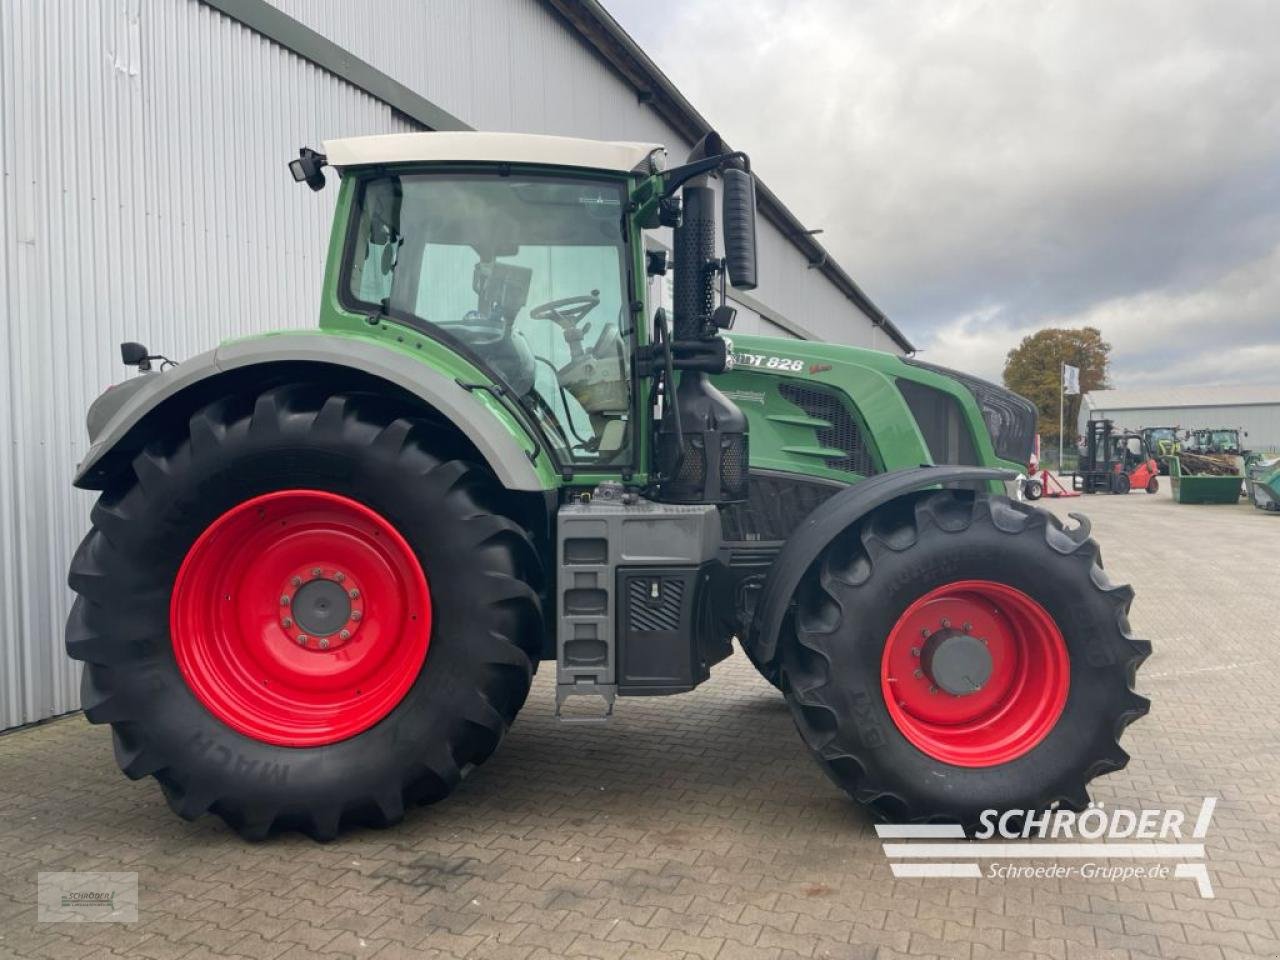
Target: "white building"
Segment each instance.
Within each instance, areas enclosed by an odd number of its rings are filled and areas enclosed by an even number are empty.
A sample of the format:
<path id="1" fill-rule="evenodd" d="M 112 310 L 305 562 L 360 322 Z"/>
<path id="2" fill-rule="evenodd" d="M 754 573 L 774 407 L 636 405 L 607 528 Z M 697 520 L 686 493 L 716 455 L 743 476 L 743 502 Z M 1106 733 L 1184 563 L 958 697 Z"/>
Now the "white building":
<path id="1" fill-rule="evenodd" d="M 594 0 L 381 0 L 377 5 L 326 0 L 120 0 L 83 3 L 7 0 L 0 5 L 0 295 L 5 321 L 0 449 L 0 729 L 30 722 L 78 707 L 78 668 L 63 654 L 62 627 L 70 597 L 64 581 L 71 552 L 86 528 L 91 496 L 70 487 L 73 468 L 85 451 L 83 413 L 100 390 L 124 376 L 117 344 L 135 339 L 178 359 L 231 336 L 315 322 L 334 189 L 315 194 L 295 188 L 284 167 L 299 147 L 334 137 L 427 129 L 486 129 L 666 143 L 676 164 L 709 124 Z M 766 185 L 760 185 L 760 285 L 751 295 L 737 293 L 740 329 L 910 352 L 911 345 L 807 230 Z"/>
<path id="2" fill-rule="evenodd" d="M 1119 426 L 1134 430 L 1152 426 L 1170 426 L 1185 429 L 1217 427 L 1242 429 L 1248 435 L 1241 440 L 1247 449 L 1262 451 L 1280 451 L 1280 384 L 1265 386 L 1154 387 L 1136 390 L 1117 390 L 1097 391 L 1084 395 L 1079 416 L 1079 432 L 1083 435 L 1088 419 L 1111 419 Z"/>

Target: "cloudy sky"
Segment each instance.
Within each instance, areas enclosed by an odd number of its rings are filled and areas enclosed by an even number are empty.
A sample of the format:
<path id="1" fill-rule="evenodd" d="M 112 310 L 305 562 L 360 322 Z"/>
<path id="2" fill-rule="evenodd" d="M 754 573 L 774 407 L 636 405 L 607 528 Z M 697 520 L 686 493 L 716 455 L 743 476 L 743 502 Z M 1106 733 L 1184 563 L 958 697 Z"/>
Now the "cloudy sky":
<path id="1" fill-rule="evenodd" d="M 1097 325 L 1114 346 L 1113 379 L 1118 387 L 1161 383 L 1280 382 L 1280 2 L 1273 0 L 1081 0 L 1077 2 L 941 0 L 604 0 L 609 10 L 730 142 L 750 152 L 757 172 L 819 237 L 866 291 L 933 360 L 998 379 L 1005 352 L 1025 334 L 1046 325 Z"/>

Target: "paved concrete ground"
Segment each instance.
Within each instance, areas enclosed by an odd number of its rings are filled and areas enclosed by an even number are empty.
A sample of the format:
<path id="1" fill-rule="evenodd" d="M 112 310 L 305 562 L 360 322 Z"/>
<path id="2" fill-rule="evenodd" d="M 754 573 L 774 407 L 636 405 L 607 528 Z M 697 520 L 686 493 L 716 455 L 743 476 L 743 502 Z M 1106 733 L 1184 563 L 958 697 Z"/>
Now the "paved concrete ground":
<path id="1" fill-rule="evenodd" d="M 710 683 L 683 698 L 623 701 L 609 728 L 556 725 L 547 670 L 499 755 L 442 805 L 417 811 L 398 829 L 358 832 L 326 846 L 295 836 L 248 846 L 211 817 L 191 826 L 171 816 L 153 782 L 130 783 L 115 771 L 108 733 L 75 716 L 0 739 L 0 957 L 296 958 L 321 957 L 568 957 L 841 958 L 1041 956 L 1062 960 L 1156 956 L 1220 959 L 1280 955 L 1280 715 L 1277 598 L 1280 584 L 1280 518 L 1242 507 L 1176 506 L 1166 496 L 1135 495 L 1048 503 L 1055 512 L 1087 508 L 1113 574 L 1136 585 L 1133 628 L 1157 644 L 1139 679 L 1154 711 L 1125 735 L 1134 760 L 1126 770 L 1097 782 L 1093 795 L 1111 807 L 1177 806 L 1195 811 L 1206 794 L 1221 797 L 1206 846 L 1217 899 L 1200 899 L 1192 881 L 894 880 L 867 817 L 833 788 L 804 753 L 782 702 L 740 656 L 719 667 Z M 140 921 L 130 925 L 36 923 L 36 873 L 43 870 L 137 871 L 141 886 Z"/>

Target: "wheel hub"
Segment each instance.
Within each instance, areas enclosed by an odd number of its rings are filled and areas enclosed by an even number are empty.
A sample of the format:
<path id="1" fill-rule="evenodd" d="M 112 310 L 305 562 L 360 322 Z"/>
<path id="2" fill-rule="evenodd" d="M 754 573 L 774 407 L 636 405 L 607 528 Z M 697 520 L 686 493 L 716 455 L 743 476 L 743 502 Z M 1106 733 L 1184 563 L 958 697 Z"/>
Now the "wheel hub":
<path id="1" fill-rule="evenodd" d="M 311 650 L 333 651 L 352 641 L 364 617 L 362 600 L 364 595 L 358 583 L 345 571 L 320 564 L 308 564 L 295 570 L 282 586 L 280 594 L 280 625 L 298 646 Z"/>
<path id="2" fill-rule="evenodd" d="M 983 640 L 960 630 L 945 628 L 929 636 L 921 651 L 921 668 L 928 679 L 939 689 L 954 696 L 966 696 L 980 691 L 990 679 L 993 668 L 993 660 L 987 645 Z"/>

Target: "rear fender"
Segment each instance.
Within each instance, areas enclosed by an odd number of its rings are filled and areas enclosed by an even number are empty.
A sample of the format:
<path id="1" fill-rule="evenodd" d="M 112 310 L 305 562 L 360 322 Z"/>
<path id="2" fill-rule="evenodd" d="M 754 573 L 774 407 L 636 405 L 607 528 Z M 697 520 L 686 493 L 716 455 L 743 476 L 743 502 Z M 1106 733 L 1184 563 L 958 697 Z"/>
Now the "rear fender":
<path id="1" fill-rule="evenodd" d="M 422 360 L 367 340 L 311 333 L 275 335 L 227 344 L 194 357 L 165 372 L 137 377 L 107 391 L 94 403 L 87 418 L 91 445 L 75 476 L 75 486 L 99 490 L 118 466 L 119 454 L 140 448 L 147 425 L 142 421 L 171 403 L 177 413 L 201 386 L 210 387 L 212 379 L 261 366 L 265 380 L 279 364 L 315 364 L 318 370 L 341 368 L 380 380 L 419 399 L 457 427 L 472 443 L 502 485 L 509 490 L 540 491 L 554 485 L 554 476 L 548 468 L 539 469 L 537 447 L 532 453 L 520 444 L 519 435 L 473 392 Z"/>
<path id="2" fill-rule="evenodd" d="M 747 641 L 757 663 L 769 664 L 775 656 L 778 638 L 784 619 L 804 575 L 832 541 L 842 532 L 876 509 L 906 494 L 943 484 L 978 481 L 1012 481 L 1016 476 L 1012 472 L 982 467 L 941 465 L 919 467 L 883 473 L 849 487 L 825 501 L 806 517 L 789 538 L 773 564 L 762 591 Z"/>

